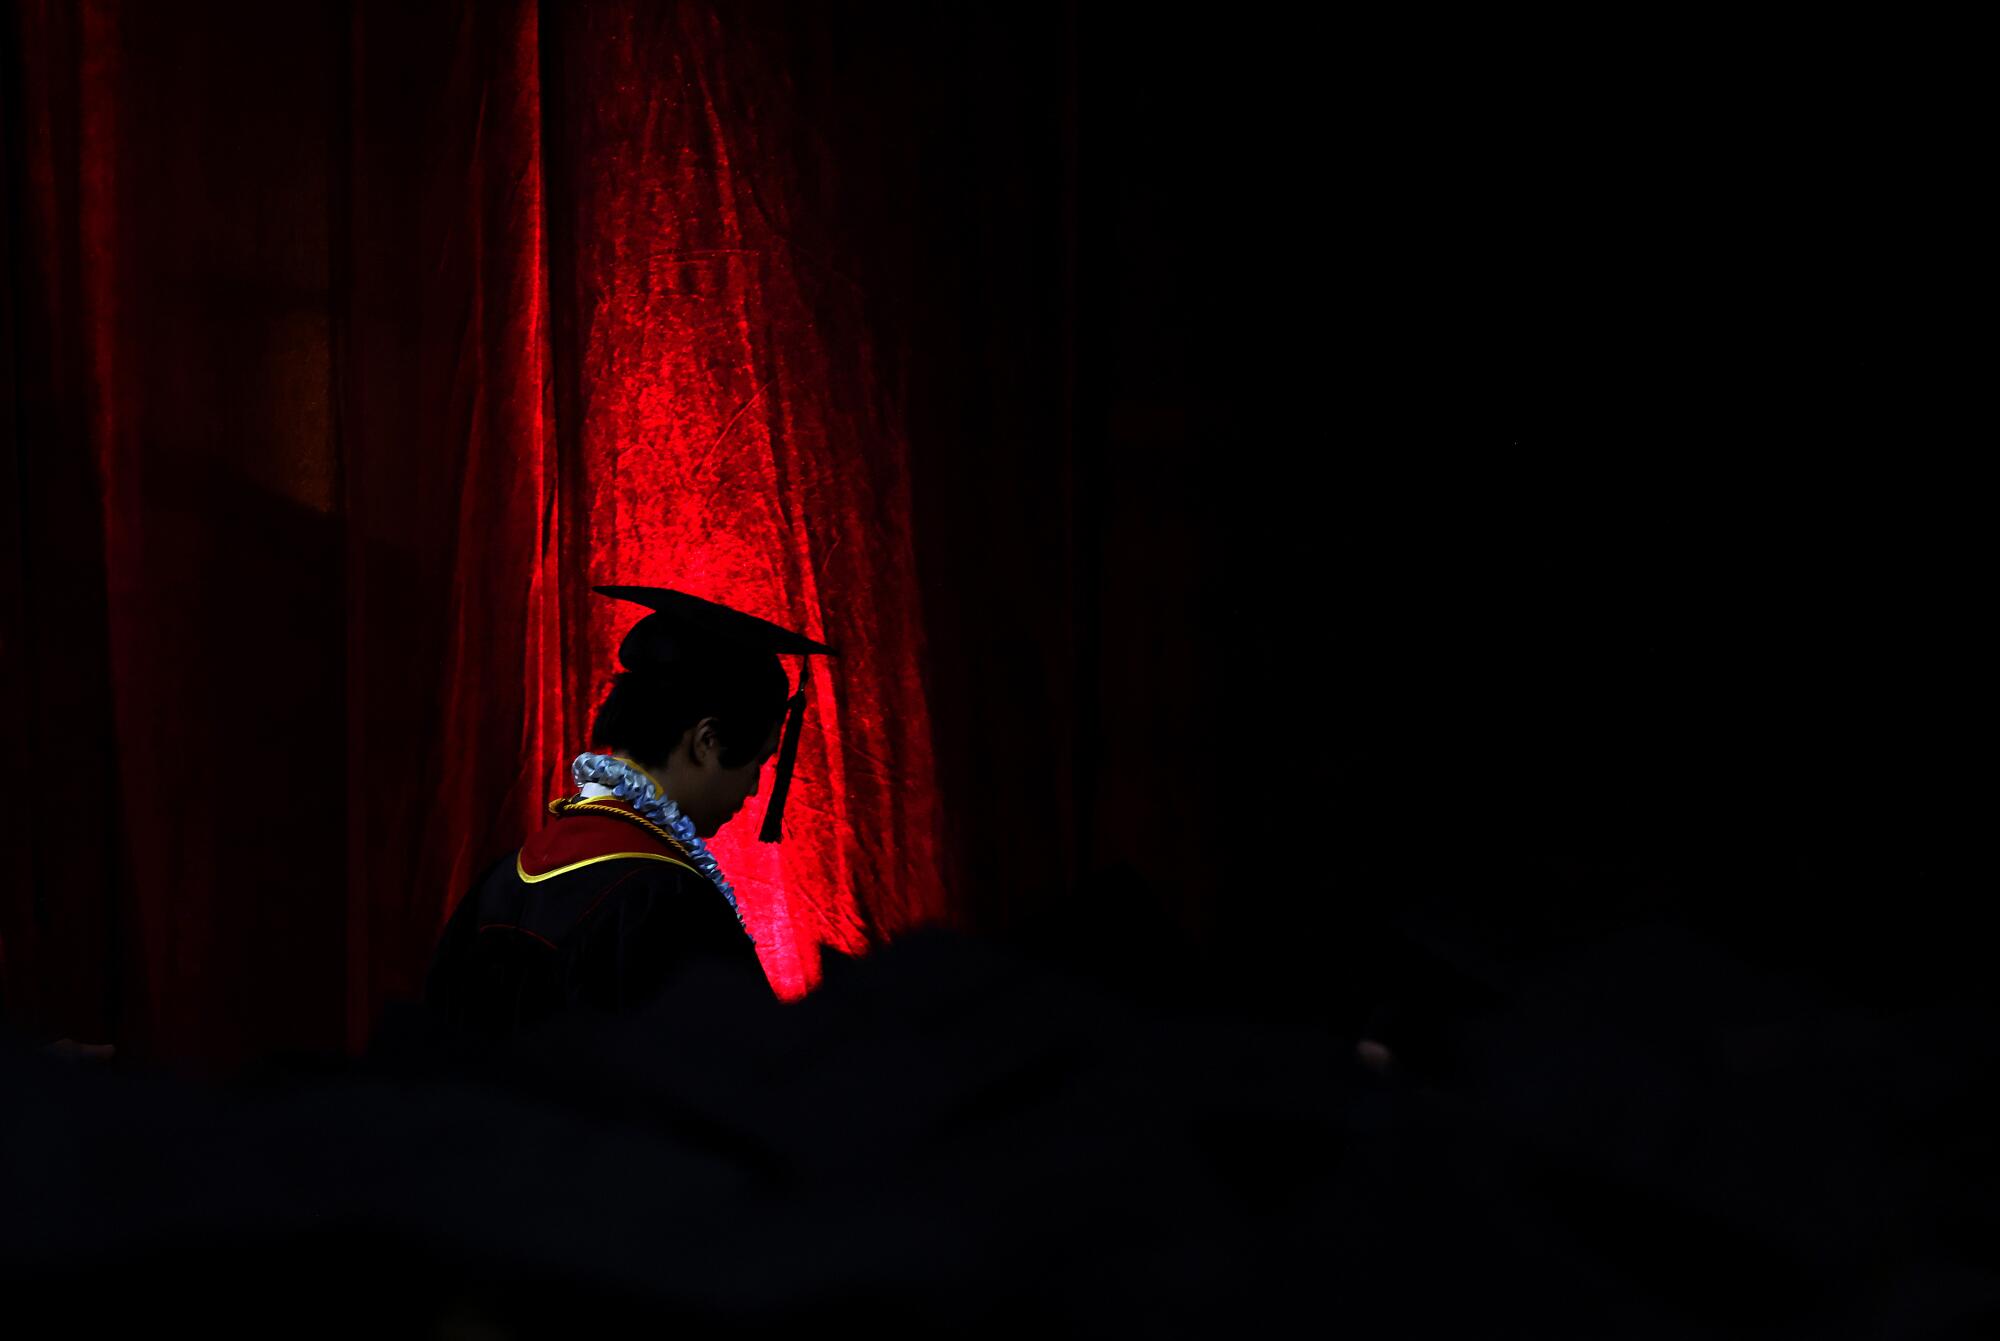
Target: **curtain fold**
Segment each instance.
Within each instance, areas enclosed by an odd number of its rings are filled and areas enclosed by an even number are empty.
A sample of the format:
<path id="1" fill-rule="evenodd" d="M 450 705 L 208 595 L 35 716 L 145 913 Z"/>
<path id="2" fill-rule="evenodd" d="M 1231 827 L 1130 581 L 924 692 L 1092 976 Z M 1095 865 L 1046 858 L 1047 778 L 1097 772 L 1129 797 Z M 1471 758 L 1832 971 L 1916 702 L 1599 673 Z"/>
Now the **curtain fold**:
<path id="1" fill-rule="evenodd" d="M 349 678 L 348 1042 L 359 1044 L 380 1002 L 419 990 L 422 954 L 456 897 L 492 859 L 540 822 L 573 716 L 563 701 L 559 468 L 553 430 L 536 7 L 532 3 L 451 7 L 353 6 L 348 41 L 351 147 L 340 165 L 347 208 L 337 222 L 343 338 L 343 455 L 349 528 L 347 625 L 356 668 Z"/>

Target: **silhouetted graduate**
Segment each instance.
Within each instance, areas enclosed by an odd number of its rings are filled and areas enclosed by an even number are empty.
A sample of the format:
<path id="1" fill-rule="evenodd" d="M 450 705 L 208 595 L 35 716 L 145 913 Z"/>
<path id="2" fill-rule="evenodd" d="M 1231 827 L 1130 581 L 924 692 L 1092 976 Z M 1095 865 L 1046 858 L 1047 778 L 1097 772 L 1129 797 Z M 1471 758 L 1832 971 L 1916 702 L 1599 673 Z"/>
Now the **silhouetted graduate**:
<path id="1" fill-rule="evenodd" d="M 769 990 L 733 891 L 704 843 L 756 795 L 762 767 L 776 756 L 776 778 L 761 837 L 778 842 L 805 702 L 806 671 L 791 694 L 778 655 L 833 655 L 833 648 L 733 609 L 668 589 L 601 586 L 596 591 L 652 609 L 622 640 L 619 673 L 591 728 L 592 753 L 578 756 L 571 769 L 578 791 L 550 803 L 552 822 L 486 871 L 456 909 L 441 938 L 426 986 L 425 1001 L 453 1020 L 489 1036 L 519 1035 L 574 1007 L 625 1010 L 652 999 L 677 974 L 698 963 L 718 967 Z"/>

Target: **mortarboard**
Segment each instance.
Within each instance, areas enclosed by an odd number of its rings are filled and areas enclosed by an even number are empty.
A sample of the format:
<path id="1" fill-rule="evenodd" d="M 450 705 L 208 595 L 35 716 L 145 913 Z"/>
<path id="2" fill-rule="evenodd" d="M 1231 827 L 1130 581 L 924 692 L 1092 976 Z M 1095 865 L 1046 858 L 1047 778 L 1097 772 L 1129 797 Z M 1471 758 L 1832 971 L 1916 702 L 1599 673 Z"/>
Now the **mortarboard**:
<path id="1" fill-rule="evenodd" d="M 783 816 L 799 742 L 811 655 L 839 655 L 833 648 L 766 621 L 722 605 L 670 589 L 636 586 L 599 586 L 592 589 L 599 594 L 645 606 L 653 611 L 630 629 L 619 647 L 619 661 L 631 671 L 669 671 L 696 663 L 762 655 L 799 655 L 802 659 L 797 689 L 786 704 L 785 722 L 773 786 L 760 837 L 765 842 L 781 841 Z"/>

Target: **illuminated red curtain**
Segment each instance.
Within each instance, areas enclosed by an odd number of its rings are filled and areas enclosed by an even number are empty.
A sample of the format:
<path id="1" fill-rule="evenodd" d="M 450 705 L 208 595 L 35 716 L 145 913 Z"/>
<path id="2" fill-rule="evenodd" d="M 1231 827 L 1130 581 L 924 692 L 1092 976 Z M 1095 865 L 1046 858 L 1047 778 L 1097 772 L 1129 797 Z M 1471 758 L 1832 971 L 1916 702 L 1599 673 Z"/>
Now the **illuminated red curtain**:
<path id="1" fill-rule="evenodd" d="M 89 805 L 7 835 L 30 878 L 10 891 L 4 940 L 7 1010 L 34 1029 L 119 1039 L 165 1055 L 229 1060 L 278 1046 L 359 1045 L 385 1001 L 415 993 L 437 927 L 477 872 L 542 820 L 607 682 L 627 613 L 587 592 L 597 582 L 670 584 L 808 631 L 844 653 L 817 671 L 783 846 L 757 844 L 753 809 L 716 843 L 781 993 L 806 991 L 827 945 L 851 951 L 941 912 L 935 794 L 900 411 L 877 383 L 863 295 L 825 239 L 839 179 L 792 91 L 791 62 L 815 58 L 810 6 L 386 4 L 185 7 L 28 1 L 10 13 L 6 116 L 10 397 L 17 402 L 7 690 L 17 717 L 9 811 L 94 759 Z"/>
<path id="2" fill-rule="evenodd" d="M 818 946 L 863 950 L 874 918 L 892 930 L 933 911 L 935 854 L 929 728 L 919 677 L 919 638 L 903 440 L 872 365 L 860 292 L 814 231 L 825 212 L 829 151 L 794 104 L 783 45 L 755 6 L 550 6 L 546 96 L 558 110 L 546 148 L 563 188 L 551 197 L 551 234 L 562 255 L 557 347 L 574 362 L 574 396 L 562 400 L 577 467 L 570 560 L 597 580 L 673 586 L 765 616 L 836 645 L 841 657 L 817 665 L 783 845 L 761 844 L 749 821 L 724 830 L 714 849 L 739 890 L 773 983 L 794 994 L 816 978 Z M 581 614 L 586 635 L 570 665 L 595 677 L 578 697 L 594 697 L 633 612 L 596 598 Z"/>

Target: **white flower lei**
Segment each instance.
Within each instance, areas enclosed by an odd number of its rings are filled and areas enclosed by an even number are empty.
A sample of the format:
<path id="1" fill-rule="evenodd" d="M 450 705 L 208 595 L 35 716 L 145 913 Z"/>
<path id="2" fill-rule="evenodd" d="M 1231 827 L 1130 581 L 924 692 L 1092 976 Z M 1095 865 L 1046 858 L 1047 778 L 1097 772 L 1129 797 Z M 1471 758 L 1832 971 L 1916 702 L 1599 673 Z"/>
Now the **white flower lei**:
<path id="1" fill-rule="evenodd" d="M 625 760 L 594 753 L 578 755 L 571 766 L 572 779 L 579 788 L 595 783 L 632 806 L 639 814 L 673 833 L 693 857 L 696 866 L 722 894 L 745 933 L 755 943 L 741 912 L 734 891 L 712 855 L 697 835 L 695 824 L 680 811 L 676 803 L 662 794 L 648 775 Z"/>

